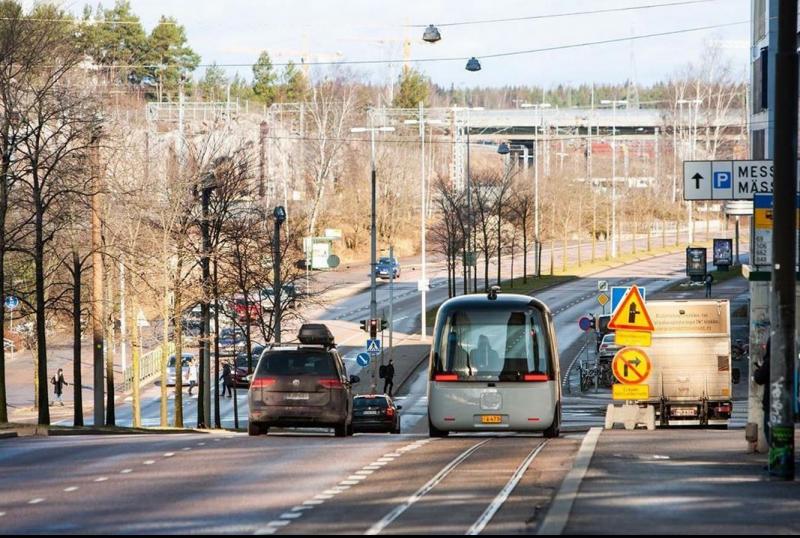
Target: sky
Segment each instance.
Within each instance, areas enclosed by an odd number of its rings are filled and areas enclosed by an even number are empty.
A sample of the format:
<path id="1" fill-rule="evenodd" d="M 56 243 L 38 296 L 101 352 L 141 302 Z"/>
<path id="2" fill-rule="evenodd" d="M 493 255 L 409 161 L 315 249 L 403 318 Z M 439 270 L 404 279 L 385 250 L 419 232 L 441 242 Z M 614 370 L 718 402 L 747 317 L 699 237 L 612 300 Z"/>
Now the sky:
<path id="1" fill-rule="evenodd" d="M 748 63 L 750 0 L 714 0 L 682 5 L 609 13 L 467 25 L 444 26 L 455 22 L 526 17 L 549 14 L 680 2 L 682 0 L 505 0 L 501 2 L 442 0 L 131 0 L 132 6 L 149 32 L 162 14 L 173 16 L 185 27 L 190 45 L 202 56 L 202 63 L 245 64 L 225 70 L 251 78 L 251 65 L 262 50 L 267 50 L 275 63 L 304 58 L 321 61 L 342 60 L 402 60 L 403 52 L 402 40 L 411 38 L 410 58 L 479 57 L 483 68 L 477 74 L 465 71 L 465 60 L 412 63 L 440 86 L 558 85 L 588 82 L 622 82 L 630 78 L 646 85 L 665 78 L 689 62 L 698 62 L 706 43 L 718 43 L 744 78 Z M 730 23 L 743 21 L 743 25 L 609 44 L 496 58 L 480 58 L 489 54 L 619 38 Z M 386 82 L 399 74 L 402 63 L 349 66 L 364 79 L 375 82 Z M 409 25 L 441 24 L 442 40 L 434 45 L 422 41 L 423 28 Z M 76 0 L 67 6 L 76 13 L 83 4 Z M 114 0 L 102 0 L 103 5 L 111 6 Z"/>

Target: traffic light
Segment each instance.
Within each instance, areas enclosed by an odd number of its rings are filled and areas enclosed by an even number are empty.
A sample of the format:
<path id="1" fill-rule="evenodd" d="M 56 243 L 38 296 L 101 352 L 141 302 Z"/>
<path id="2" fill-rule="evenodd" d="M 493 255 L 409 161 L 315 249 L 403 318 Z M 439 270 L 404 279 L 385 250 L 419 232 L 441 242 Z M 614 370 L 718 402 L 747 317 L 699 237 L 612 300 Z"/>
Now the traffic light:
<path id="1" fill-rule="evenodd" d="M 383 319 L 382 318 L 381 323 L 380 330 L 382 331 L 386 330 L 388 324 L 387 320 Z"/>
<path id="2" fill-rule="evenodd" d="M 591 322 L 590 327 L 592 330 L 596 330 L 597 328 L 597 321 L 595 316 L 591 314 L 589 314 L 589 317 Z"/>
<path id="3" fill-rule="evenodd" d="M 369 322 L 369 330 L 370 336 L 373 340 L 377 337 L 378 327 L 378 321 L 380 320 L 374 319 L 370 319 Z"/>
<path id="4" fill-rule="evenodd" d="M 360 322 L 360 326 L 361 330 L 365 332 L 369 332 L 368 324 L 368 320 L 361 320 Z"/>

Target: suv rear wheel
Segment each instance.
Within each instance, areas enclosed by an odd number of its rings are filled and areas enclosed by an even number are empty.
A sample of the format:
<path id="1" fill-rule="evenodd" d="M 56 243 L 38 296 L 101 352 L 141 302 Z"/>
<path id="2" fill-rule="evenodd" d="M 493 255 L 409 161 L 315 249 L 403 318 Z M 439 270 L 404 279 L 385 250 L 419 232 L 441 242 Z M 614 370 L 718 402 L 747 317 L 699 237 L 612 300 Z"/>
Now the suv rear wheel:
<path id="1" fill-rule="evenodd" d="M 268 432 L 268 427 L 263 424 L 255 422 L 248 422 L 248 435 L 253 436 L 266 435 Z"/>

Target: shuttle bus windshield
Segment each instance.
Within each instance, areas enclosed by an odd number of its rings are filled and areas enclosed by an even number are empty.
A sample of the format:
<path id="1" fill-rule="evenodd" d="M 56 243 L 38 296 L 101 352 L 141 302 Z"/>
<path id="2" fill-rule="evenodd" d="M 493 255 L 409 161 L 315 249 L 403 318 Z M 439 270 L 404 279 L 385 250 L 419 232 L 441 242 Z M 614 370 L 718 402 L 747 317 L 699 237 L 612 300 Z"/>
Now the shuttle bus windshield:
<path id="1" fill-rule="evenodd" d="M 549 344 L 542 314 L 539 310 L 533 309 L 526 312 L 512 312 L 493 309 L 466 309 L 450 312 L 442 327 L 434 357 L 434 374 L 456 375 L 458 380 L 469 381 L 541 381 L 553 379 Z"/>

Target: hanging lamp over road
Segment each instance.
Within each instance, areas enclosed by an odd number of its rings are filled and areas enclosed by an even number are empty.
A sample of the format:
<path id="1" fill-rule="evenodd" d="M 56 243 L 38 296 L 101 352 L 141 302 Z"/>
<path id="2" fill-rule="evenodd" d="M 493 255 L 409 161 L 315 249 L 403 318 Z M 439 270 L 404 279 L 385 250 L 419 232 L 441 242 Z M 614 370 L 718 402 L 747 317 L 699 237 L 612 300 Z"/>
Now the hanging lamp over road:
<path id="1" fill-rule="evenodd" d="M 437 27 L 431 24 L 425 30 L 423 35 L 423 39 L 425 42 L 434 43 L 441 40 L 441 35 Z"/>
<path id="2" fill-rule="evenodd" d="M 481 67 L 480 63 L 477 58 L 473 57 L 471 57 L 467 63 L 466 66 L 466 70 L 469 71 L 473 72 L 480 71 Z"/>

